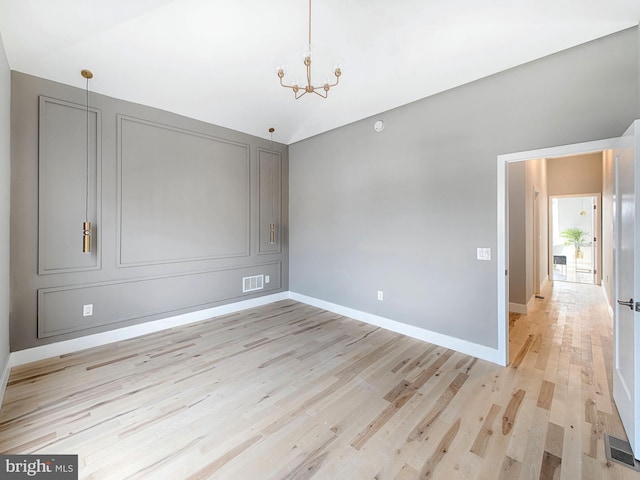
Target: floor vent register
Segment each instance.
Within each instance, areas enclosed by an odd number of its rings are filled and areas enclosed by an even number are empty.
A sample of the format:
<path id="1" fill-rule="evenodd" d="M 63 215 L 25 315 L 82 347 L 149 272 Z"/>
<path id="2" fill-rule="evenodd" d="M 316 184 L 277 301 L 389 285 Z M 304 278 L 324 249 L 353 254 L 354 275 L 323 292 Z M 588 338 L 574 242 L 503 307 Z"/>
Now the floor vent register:
<path id="1" fill-rule="evenodd" d="M 640 472 L 640 463 L 634 457 L 630 444 L 625 441 L 606 434 L 604 435 L 605 443 L 605 448 L 607 459 L 613 462 L 623 465 L 636 471 Z"/>

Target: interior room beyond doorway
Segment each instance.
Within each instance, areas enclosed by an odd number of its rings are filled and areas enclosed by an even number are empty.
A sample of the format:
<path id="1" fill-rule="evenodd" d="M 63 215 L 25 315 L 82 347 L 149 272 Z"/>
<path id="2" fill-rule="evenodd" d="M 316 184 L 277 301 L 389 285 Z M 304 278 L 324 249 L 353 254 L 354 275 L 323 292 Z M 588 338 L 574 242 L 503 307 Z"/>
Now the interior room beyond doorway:
<path id="1" fill-rule="evenodd" d="M 550 223 L 549 236 L 549 246 L 552 256 L 552 266 L 550 270 L 550 279 L 556 281 L 563 281 L 592 284 L 598 284 L 597 275 L 597 262 L 599 242 L 598 222 L 600 195 L 557 196 L 550 198 L 550 204 L 549 219 Z"/>
<path id="2" fill-rule="evenodd" d="M 548 281 L 565 281 L 584 282 L 600 285 L 601 281 L 608 297 L 612 280 L 611 260 L 606 252 L 612 249 L 612 232 L 605 227 L 611 220 L 612 210 L 613 160 L 611 150 L 601 150 L 596 152 L 512 162 L 508 163 L 508 203 L 509 247 L 508 252 L 509 310 L 516 313 L 526 314 Z M 561 210 L 575 210 L 575 216 L 557 220 Z M 571 234 L 582 234 L 573 240 Z M 594 203 L 598 207 L 594 214 L 593 207 Z"/>

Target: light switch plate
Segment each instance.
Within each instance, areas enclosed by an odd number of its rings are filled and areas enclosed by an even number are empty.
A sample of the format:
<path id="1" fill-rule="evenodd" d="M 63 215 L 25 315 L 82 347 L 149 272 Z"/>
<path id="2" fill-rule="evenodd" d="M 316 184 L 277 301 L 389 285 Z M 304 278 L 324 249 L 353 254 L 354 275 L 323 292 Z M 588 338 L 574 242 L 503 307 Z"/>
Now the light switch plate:
<path id="1" fill-rule="evenodd" d="M 491 248 L 477 248 L 477 258 L 478 260 L 489 261 L 491 260 Z"/>
<path id="2" fill-rule="evenodd" d="M 93 313 L 93 304 L 86 304 L 88 305 L 83 305 L 83 316 L 91 316 Z"/>

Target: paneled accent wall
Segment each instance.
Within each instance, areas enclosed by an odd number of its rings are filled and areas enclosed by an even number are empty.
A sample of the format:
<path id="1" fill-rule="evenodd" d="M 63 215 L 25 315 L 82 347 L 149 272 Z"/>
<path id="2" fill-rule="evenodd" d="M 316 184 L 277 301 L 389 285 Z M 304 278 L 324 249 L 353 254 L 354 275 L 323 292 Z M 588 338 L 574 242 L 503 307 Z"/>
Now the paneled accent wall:
<path id="1" fill-rule="evenodd" d="M 118 115 L 118 173 L 117 178 L 119 266 L 141 265 L 250 255 L 250 148 L 248 144 L 236 143 L 189 131 Z"/>
<path id="2" fill-rule="evenodd" d="M 282 155 L 278 152 L 259 149 L 258 154 L 259 186 L 259 254 L 279 253 L 281 249 L 282 190 L 281 186 L 282 170 Z"/>
<path id="3" fill-rule="evenodd" d="M 253 275 L 256 266 L 202 272 L 194 272 L 154 278 L 42 289 L 38 291 L 38 337 L 48 337 L 76 331 L 85 330 L 98 326 L 112 324 L 180 310 L 188 306 L 200 306 L 204 308 L 211 303 L 211 299 L 229 300 L 238 296 L 237 285 L 241 285 L 243 277 Z M 270 276 L 270 282 L 265 289 L 271 293 L 280 289 L 281 262 L 260 265 L 260 271 Z M 88 318 L 76 315 L 75 306 L 84 304 L 92 304 L 96 314 Z"/>
<path id="4" fill-rule="evenodd" d="M 87 135 L 87 115 L 86 106 L 41 96 L 39 100 L 39 135 L 38 190 L 39 248 L 38 273 L 43 274 L 59 273 L 100 268 L 100 243 L 96 227 L 99 223 L 100 202 L 101 112 L 93 108 L 89 110 Z M 93 227 L 92 238 L 93 248 L 90 254 L 82 254 L 82 225 L 85 220 L 85 212 Z"/>
<path id="5" fill-rule="evenodd" d="M 87 162 L 85 90 L 12 71 L 11 310 L 11 347 L 14 351 L 288 290 L 288 148 L 284 145 L 152 108 L 92 93 L 89 98 L 88 175 Z M 82 227 L 88 197 L 88 218 L 93 224 L 92 253 L 82 254 Z M 264 275 L 261 289 L 243 293 L 243 278 Z M 276 223 L 274 242 L 270 241 L 270 223 Z M 85 305 L 91 305 L 92 315 L 83 315 Z M 84 194 L 88 177 L 88 194 Z"/>

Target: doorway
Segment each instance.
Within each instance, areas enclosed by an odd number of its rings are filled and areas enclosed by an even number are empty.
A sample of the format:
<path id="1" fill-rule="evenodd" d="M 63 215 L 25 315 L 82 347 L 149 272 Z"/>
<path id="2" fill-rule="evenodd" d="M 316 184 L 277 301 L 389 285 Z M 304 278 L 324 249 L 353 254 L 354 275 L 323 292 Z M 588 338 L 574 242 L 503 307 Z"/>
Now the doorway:
<path id="1" fill-rule="evenodd" d="M 507 238 L 509 225 L 508 193 L 508 167 L 510 163 L 547 158 L 565 157 L 612 150 L 616 146 L 617 138 L 547 148 L 501 155 L 497 156 L 498 218 L 497 257 L 498 289 L 498 346 L 496 354 L 496 362 L 506 366 L 509 362 L 509 333 L 508 329 L 509 293 L 508 282 L 509 278 L 508 261 L 509 250 Z M 549 255 L 551 262 L 553 255 Z"/>
<path id="2" fill-rule="evenodd" d="M 564 281 L 599 285 L 598 274 L 600 270 L 600 220 L 600 193 L 589 195 L 566 195 L 550 197 L 549 208 L 550 230 L 549 241 L 550 261 L 550 279 L 556 281 Z"/>

